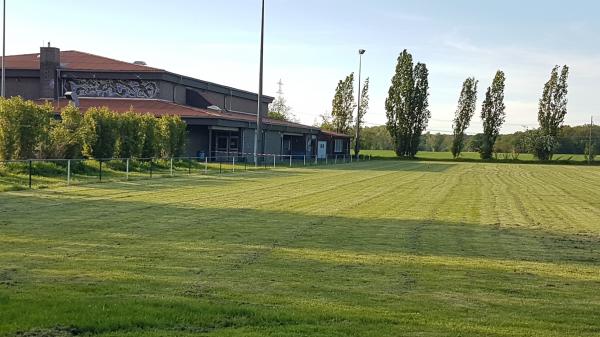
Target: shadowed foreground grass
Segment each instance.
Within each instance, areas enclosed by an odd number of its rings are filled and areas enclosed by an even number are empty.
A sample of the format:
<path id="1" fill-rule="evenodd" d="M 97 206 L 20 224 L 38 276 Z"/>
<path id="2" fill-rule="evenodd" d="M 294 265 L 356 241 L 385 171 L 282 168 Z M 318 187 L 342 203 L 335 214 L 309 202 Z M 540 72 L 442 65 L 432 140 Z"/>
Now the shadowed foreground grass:
<path id="1" fill-rule="evenodd" d="M 87 185 L 68 188 L 0 193 L 0 335 L 11 336 L 235 336 L 599 336 L 600 323 L 600 169 L 591 167 L 373 161 L 350 165 L 244 173 L 235 175 L 177 177 L 169 179 Z"/>

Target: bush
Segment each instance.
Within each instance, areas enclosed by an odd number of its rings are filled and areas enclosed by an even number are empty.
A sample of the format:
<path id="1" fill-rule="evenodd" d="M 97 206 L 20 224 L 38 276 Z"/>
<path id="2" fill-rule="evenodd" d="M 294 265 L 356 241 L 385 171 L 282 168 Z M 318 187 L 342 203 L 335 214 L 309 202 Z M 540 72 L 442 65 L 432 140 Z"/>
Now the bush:
<path id="1" fill-rule="evenodd" d="M 141 158 L 152 158 L 160 155 L 160 139 L 158 129 L 158 120 L 153 116 L 149 114 L 141 116 L 141 131 L 143 135 L 143 143 L 141 147 Z"/>
<path id="2" fill-rule="evenodd" d="M 20 96 L 7 99 L 0 98 L 0 159 L 4 160 L 17 159 L 24 159 L 35 158 L 40 151 L 41 146 L 48 139 L 48 135 L 53 117 L 53 107 L 49 104 L 39 105 L 31 101 L 25 101 Z"/>
<path id="3" fill-rule="evenodd" d="M 528 152 L 534 155 L 538 159 L 543 161 L 547 161 L 552 159 L 552 154 L 554 149 L 558 146 L 558 142 L 556 137 L 546 134 L 540 129 L 527 131 L 524 138 L 524 139 Z"/>
<path id="4" fill-rule="evenodd" d="M 117 153 L 120 158 L 129 158 L 141 156 L 143 145 L 144 130 L 142 128 L 142 116 L 131 111 L 118 116 L 119 122 L 119 135 L 117 147 Z"/>
<path id="5" fill-rule="evenodd" d="M 70 104 L 61 111 L 61 120 L 53 125 L 50 132 L 50 150 L 48 156 L 49 158 L 70 159 L 81 158 L 83 134 L 82 127 L 83 121 L 83 117 L 78 108 L 71 104 Z"/>
<path id="6" fill-rule="evenodd" d="M 115 155 L 115 151 L 119 128 L 119 120 L 116 114 L 105 107 L 99 108 L 94 107 L 89 109 L 84 115 L 82 128 L 83 136 L 83 155 L 87 157 L 97 159 L 110 158 Z"/>
<path id="7" fill-rule="evenodd" d="M 177 157 L 183 154 L 185 145 L 186 125 L 179 116 L 162 116 L 158 122 L 158 126 L 161 143 L 161 155 L 165 157 Z"/>

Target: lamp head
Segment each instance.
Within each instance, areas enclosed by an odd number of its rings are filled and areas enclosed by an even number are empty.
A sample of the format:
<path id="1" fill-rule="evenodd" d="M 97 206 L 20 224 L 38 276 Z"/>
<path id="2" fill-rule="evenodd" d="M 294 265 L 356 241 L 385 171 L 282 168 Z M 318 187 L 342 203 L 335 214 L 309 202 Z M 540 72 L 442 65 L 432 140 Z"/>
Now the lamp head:
<path id="1" fill-rule="evenodd" d="M 363 49 L 359 49 L 359 54 L 361 55 L 365 53 L 367 51 Z"/>

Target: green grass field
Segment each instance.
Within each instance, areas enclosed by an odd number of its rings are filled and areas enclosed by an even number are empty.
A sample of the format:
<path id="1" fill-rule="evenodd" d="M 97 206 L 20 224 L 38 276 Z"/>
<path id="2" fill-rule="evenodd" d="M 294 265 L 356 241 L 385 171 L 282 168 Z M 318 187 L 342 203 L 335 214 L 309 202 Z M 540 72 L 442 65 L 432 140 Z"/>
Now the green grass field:
<path id="1" fill-rule="evenodd" d="M 421 151 L 417 153 L 417 157 L 422 160 L 453 160 L 451 152 L 435 152 Z M 585 155 L 580 154 L 555 154 L 552 161 L 571 162 L 577 163 L 586 161 Z M 363 150 L 359 153 L 362 155 L 369 155 L 380 158 L 395 158 L 396 156 L 395 152 L 390 150 Z M 476 152 L 466 152 L 461 154 L 460 160 L 475 161 L 480 160 L 480 155 Z M 517 160 L 527 162 L 536 161 L 533 155 L 524 153 L 519 155 Z M 498 154 L 498 159 L 503 160 L 512 160 L 512 154 Z"/>
<path id="2" fill-rule="evenodd" d="M 372 161 L 355 164 L 203 176 L 190 176 L 0 193 L 0 336 L 282 336 L 600 336 L 600 168 L 579 166 L 393 161 Z"/>

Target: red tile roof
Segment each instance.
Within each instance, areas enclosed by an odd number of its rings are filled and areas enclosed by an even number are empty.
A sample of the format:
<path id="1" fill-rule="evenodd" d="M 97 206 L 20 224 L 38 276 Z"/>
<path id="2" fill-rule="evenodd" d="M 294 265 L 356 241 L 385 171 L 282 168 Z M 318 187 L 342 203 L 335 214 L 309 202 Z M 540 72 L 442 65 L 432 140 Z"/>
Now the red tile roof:
<path id="1" fill-rule="evenodd" d="M 152 99 L 132 99 L 110 98 L 80 98 L 80 110 L 84 111 L 92 107 L 105 107 L 118 113 L 123 113 L 132 110 L 138 113 L 149 113 L 156 116 L 169 115 L 177 115 L 183 118 L 198 118 L 219 119 L 248 122 L 256 122 L 256 115 L 204 109 L 183 105 L 168 101 Z M 318 129 L 313 127 L 291 122 L 264 118 L 263 120 L 266 124 L 301 128 L 308 129 Z M 60 99 L 60 107 L 56 101 L 53 102 L 56 111 L 58 111 L 67 105 L 69 101 L 65 99 Z M 47 102 L 43 100 L 36 100 L 41 104 Z"/>
<path id="2" fill-rule="evenodd" d="M 92 54 L 76 51 L 60 51 L 60 57 L 61 67 L 63 70 L 86 71 L 100 71 L 123 72 L 162 72 L 162 69 L 150 67 L 117 60 Z M 5 65 L 7 69 L 40 70 L 40 64 L 39 53 L 34 54 L 29 54 L 6 56 Z"/>

